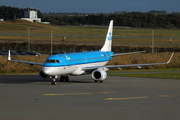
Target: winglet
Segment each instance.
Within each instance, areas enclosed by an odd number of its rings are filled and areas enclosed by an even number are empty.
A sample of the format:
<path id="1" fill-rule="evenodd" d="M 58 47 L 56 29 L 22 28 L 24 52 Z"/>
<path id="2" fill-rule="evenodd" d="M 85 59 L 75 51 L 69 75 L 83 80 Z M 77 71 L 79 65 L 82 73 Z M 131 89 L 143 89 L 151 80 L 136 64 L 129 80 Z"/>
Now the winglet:
<path id="1" fill-rule="evenodd" d="M 166 64 L 170 64 L 169 63 L 171 60 L 174 54 L 173 52 L 169 60 Z"/>
<path id="2" fill-rule="evenodd" d="M 8 55 L 8 59 L 10 62 L 11 58 L 10 49 Z"/>

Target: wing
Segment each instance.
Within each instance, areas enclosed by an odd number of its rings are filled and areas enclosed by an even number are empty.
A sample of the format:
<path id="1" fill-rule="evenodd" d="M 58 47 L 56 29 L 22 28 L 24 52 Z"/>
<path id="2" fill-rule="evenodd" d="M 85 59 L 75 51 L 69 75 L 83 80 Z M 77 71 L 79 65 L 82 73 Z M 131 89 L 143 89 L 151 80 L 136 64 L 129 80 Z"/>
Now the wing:
<path id="1" fill-rule="evenodd" d="M 122 69 L 124 67 L 129 67 L 138 66 L 136 67 L 141 68 L 143 66 L 155 65 L 159 65 L 168 64 L 171 60 L 174 54 L 173 52 L 168 62 L 164 63 L 154 63 L 140 64 L 135 64 L 121 65 L 113 65 L 103 66 L 99 66 L 85 67 L 82 69 L 85 71 L 92 71 L 96 69 L 105 68 L 118 68 Z"/>
<path id="2" fill-rule="evenodd" d="M 43 63 L 39 63 L 26 61 L 13 60 L 7 60 L 9 61 L 22 63 L 26 63 L 30 65 L 39 65 L 43 66 Z"/>
<path id="3" fill-rule="evenodd" d="M 135 52 L 123 53 L 115 54 L 111 55 L 112 57 L 115 56 L 125 55 L 130 54 L 138 53 L 147 52 L 145 51 L 139 51 Z"/>
<path id="4" fill-rule="evenodd" d="M 43 66 L 43 63 L 39 63 L 26 61 L 13 60 L 11 60 L 10 51 L 9 49 L 8 60 L 9 61 L 22 63 L 26 63 L 30 65 L 38 65 Z"/>

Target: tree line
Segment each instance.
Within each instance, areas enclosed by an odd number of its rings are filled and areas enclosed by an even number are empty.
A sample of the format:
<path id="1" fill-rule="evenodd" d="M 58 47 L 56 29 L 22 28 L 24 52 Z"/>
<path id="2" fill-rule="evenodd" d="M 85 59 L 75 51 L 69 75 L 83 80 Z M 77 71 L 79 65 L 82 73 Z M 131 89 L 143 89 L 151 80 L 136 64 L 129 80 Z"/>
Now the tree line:
<path id="1" fill-rule="evenodd" d="M 93 14 L 85 16 L 78 16 L 80 15 L 72 16 L 48 16 L 44 17 L 45 22 L 46 21 L 48 21 L 52 24 L 61 25 L 85 25 L 83 24 L 90 25 L 108 25 L 110 20 L 114 20 L 114 25 L 117 26 L 124 26 L 140 28 L 168 28 L 166 29 L 173 28 L 180 28 L 180 16 L 179 12 L 178 14 L 173 13 L 166 15 L 160 14 L 154 15 L 156 14 L 137 12 L 127 12 L 129 13 L 119 14 L 105 14 L 95 15 Z"/>
<path id="2" fill-rule="evenodd" d="M 153 10 L 146 13 L 140 12 L 117 12 L 117 11 L 113 13 L 101 13 L 97 14 L 87 13 L 85 14 L 75 13 L 72 15 L 69 13 L 64 13 L 63 15 L 59 15 L 56 13 L 41 13 L 38 9 L 38 17 L 42 19 L 42 21 L 50 22 L 51 24 L 56 25 L 108 25 L 110 20 L 114 20 L 114 25 L 117 26 L 123 26 L 141 28 L 164 28 L 168 29 L 173 28 L 180 28 L 180 13 L 178 12 L 168 13 L 165 11 L 159 11 Z M 16 8 L 12 7 L 1 6 L 0 9 L 0 18 L 2 18 L 6 20 L 12 20 L 18 18 L 23 18 L 25 9 Z"/>
<path id="3" fill-rule="evenodd" d="M 27 8 L 20 8 L 8 6 L 0 6 L 0 19 L 4 19 L 5 21 L 9 20 L 13 20 L 21 18 L 24 18 L 24 11 L 27 11 Z M 39 18 L 43 18 L 43 15 L 38 9 L 37 12 Z"/>

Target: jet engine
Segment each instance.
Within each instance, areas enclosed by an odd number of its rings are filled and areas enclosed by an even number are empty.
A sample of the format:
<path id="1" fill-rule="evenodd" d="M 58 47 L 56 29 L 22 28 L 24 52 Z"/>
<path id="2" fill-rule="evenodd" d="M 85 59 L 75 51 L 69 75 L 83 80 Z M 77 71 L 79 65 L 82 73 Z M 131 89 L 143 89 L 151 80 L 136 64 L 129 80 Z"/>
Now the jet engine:
<path id="1" fill-rule="evenodd" d="M 42 70 L 40 70 L 39 73 L 40 78 L 45 79 L 49 79 L 51 77 L 47 75 L 42 72 Z"/>
<path id="2" fill-rule="evenodd" d="M 92 77 L 94 80 L 98 80 L 102 81 L 102 80 L 106 79 L 107 75 L 108 74 L 104 71 L 102 70 L 96 70 L 92 72 Z"/>

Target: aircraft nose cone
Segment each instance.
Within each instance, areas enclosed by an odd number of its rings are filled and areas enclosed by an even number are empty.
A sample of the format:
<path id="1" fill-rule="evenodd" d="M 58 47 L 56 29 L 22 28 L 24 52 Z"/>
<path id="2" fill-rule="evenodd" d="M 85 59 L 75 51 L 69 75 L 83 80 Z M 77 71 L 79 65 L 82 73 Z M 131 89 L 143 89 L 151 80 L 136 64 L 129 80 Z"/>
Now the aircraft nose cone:
<path id="1" fill-rule="evenodd" d="M 54 72 L 50 69 L 52 68 L 47 67 L 43 67 L 42 70 L 43 73 L 47 75 L 50 75 Z"/>

